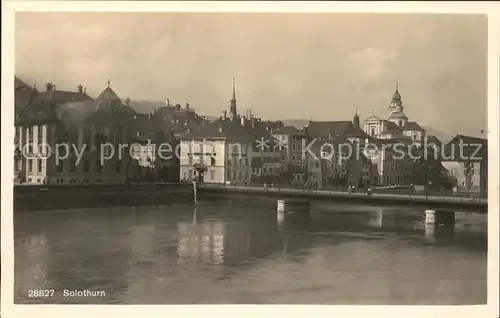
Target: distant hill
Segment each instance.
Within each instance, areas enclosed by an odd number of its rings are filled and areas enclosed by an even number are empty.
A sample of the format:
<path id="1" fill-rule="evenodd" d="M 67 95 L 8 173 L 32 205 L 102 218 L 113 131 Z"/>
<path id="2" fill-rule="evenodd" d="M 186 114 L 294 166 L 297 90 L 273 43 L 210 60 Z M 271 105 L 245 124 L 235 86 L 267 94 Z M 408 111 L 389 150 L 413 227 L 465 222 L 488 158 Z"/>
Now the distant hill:
<path id="1" fill-rule="evenodd" d="M 454 136 L 454 134 L 445 132 L 428 127 L 421 127 L 426 130 L 426 134 L 427 136 L 432 135 L 436 136 L 440 141 L 444 143 L 450 141 Z"/>
<path id="2" fill-rule="evenodd" d="M 283 122 L 285 126 L 293 126 L 297 128 L 298 129 L 300 129 L 308 124 L 309 120 L 307 119 L 285 119 L 281 121 Z"/>

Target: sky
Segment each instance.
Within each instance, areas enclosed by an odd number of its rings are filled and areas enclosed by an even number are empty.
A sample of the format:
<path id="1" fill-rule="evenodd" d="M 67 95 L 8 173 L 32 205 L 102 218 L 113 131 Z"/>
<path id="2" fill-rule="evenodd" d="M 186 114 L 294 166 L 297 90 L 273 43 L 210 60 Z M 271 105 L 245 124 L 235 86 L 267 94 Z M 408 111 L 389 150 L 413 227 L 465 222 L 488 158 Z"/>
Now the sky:
<path id="1" fill-rule="evenodd" d="M 387 118 L 389 104 L 398 81 L 405 111 L 410 121 L 449 133 L 477 135 L 487 127 L 487 17 L 482 15 L 307 13 L 141 13 L 22 12 L 16 14 L 16 74 L 27 81 L 42 86 L 47 82 L 55 83 L 58 90 L 76 90 L 79 84 L 85 86 L 89 95 L 96 96 L 105 88 L 110 78 L 112 87 L 120 97 L 138 100 L 170 101 L 181 104 L 189 103 L 201 115 L 218 116 L 228 108 L 232 93 L 232 78 L 236 77 L 236 95 L 240 114 L 251 108 L 254 115 L 269 119 L 351 120 L 357 110 L 362 121 L 374 112 L 378 117 Z"/>

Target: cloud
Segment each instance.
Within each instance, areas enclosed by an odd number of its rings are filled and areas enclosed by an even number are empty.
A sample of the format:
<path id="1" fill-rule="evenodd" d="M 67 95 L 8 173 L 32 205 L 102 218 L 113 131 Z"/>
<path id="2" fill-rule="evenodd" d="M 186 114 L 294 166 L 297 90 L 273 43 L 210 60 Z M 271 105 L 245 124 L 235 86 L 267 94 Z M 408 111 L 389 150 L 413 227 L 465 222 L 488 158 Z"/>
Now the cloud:
<path id="1" fill-rule="evenodd" d="M 346 72 L 350 73 L 359 80 L 365 82 L 370 82 L 378 79 L 388 73 L 391 63 L 395 61 L 397 55 L 395 51 L 378 49 L 371 47 L 349 54 L 345 60 L 345 66 Z"/>

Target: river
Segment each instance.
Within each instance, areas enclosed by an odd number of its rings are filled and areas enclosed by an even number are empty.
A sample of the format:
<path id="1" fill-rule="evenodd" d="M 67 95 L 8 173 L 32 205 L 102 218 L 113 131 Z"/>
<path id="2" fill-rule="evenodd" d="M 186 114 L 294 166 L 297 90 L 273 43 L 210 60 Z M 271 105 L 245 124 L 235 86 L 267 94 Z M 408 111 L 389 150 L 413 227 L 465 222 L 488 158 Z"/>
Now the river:
<path id="1" fill-rule="evenodd" d="M 122 304 L 386 304 L 420 305 L 425 304 L 486 304 L 487 232 L 487 215 L 457 213 L 455 227 L 439 226 L 432 228 L 423 225 L 423 211 L 396 208 L 364 207 L 318 203 L 312 205 L 310 218 L 277 223 L 275 202 L 260 200 L 221 200 L 196 207 L 186 206 L 96 209 L 92 210 L 25 212 L 15 213 L 15 303 Z M 100 291 L 104 293 L 87 296 L 65 296 L 63 291 Z M 35 297 L 32 290 L 54 290 L 52 295 Z"/>

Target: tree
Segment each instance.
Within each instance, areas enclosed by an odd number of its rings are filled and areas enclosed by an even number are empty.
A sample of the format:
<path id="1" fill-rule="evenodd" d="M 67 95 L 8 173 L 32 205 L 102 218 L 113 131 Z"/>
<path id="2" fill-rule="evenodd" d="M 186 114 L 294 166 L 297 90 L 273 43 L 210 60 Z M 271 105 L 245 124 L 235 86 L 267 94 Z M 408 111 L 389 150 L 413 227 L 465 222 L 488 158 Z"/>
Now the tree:
<path id="1" fill-rule="evenodd" d="M 416 185 L 422 185 L 430 187 L 437 189 L 446 188 L 446 189 L 450 187 L 450 180 L 448 176 L 448 171 L 443 166 L 440 159 L 431 157 L 425 158 L 421 157 L 420 159 L 414 161 L 413 166 L 413 183 Z"/>
<path id="2" fill-rule="evenodd" d="M 207 167 L 205 164 L 201 164 L 197 163 L 193 165 L 194 169 L 196 173 L 197 180 L 195 181 L 199 182 L 203 182 L 202 175 L 203 177 L 204 173 L 208 171 Z"/>

